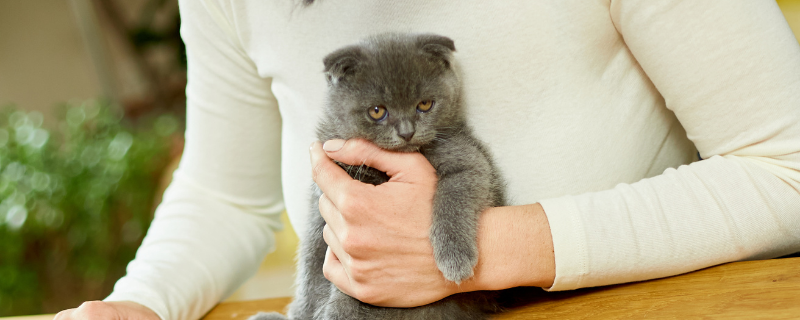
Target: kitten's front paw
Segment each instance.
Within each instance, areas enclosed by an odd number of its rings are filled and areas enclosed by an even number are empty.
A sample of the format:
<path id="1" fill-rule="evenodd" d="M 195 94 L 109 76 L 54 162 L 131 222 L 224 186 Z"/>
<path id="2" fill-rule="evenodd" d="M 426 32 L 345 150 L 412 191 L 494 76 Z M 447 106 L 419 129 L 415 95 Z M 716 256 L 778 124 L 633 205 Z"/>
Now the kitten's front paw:
<path id="1" fill-rule="evenodd" d="M 434 245 L 435 254 L 435 258 L 437 266 L 447 280 L 452 281 L 458 284 L 468 279 L 474 275 L 473 270 L 477 263 L 478 259 L 478 254 L 477 245 L 470 243 L 466 243 L 450 242 L 442 245 Z"/>
<path id="2" fill-rule="evenodd" d="M 251 316 L 248 320 L 285 320 L 289 319 L 284 315 L 276 312 L 270 312 L 268 313 L 264 312 L 260 312 L 255 315 Z"/>

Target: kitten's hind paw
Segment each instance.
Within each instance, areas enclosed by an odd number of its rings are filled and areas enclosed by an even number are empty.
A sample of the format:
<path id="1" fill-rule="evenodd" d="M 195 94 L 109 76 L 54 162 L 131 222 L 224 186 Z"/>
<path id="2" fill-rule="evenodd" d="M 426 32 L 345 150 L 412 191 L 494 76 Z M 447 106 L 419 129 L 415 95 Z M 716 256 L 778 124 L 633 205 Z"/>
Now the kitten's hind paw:
<path id="1" fill-rule="evenodd" d="M 247 320 L 285 320 L 289 319 L 284 315 L 276 312 L 260 312 L 248 318 Z"/>
<path id="2" fill-rule="evenodd" d="M 477 263 L 478 257 L 477 247 L 466 244 L 458 245 L 451 243 L 451 246 L 442 248 L 438 250 L 434 247 L 437 252 L 435 256 L 437 266 L 447 280 L 454 282 L 459 284 L 475 275 L 473 270 Z"/>

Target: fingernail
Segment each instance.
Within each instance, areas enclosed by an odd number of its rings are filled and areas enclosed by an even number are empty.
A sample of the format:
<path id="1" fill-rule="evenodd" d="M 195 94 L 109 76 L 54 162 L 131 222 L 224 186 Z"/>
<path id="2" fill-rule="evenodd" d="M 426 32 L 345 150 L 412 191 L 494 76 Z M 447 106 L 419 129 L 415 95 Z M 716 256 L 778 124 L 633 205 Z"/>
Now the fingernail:
<path id="1" fill-rule="evenodd" d="M 345 142 L 345 140 L 337 139 L 332 139 L 334 140 L 329 140 L 324 143 L 323 146 L 323 150 L 327 152 L 334 152 L 340 150 L 343 146 Z"/>

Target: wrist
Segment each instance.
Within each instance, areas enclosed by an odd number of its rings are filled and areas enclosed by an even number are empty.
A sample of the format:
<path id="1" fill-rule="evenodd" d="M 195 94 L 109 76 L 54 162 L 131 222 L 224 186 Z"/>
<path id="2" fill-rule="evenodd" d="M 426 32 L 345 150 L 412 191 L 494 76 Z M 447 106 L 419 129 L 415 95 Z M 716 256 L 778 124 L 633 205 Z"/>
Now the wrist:
<path id="1" fill-rule="evenodd" d="M 480 219 L 478 237 L 479 259 L 475 269 L 475 276 L 460 286 L 461 292 L 483 290 L 499 290 L 522 286 L 529 286 L 548 287 L 552 286 L 555 276 L 555 265 L 552 238 L 547 218 L 541 205 L 537 203 L 529 205 L 500 207 L 490 208 L 483 212 Z"/>

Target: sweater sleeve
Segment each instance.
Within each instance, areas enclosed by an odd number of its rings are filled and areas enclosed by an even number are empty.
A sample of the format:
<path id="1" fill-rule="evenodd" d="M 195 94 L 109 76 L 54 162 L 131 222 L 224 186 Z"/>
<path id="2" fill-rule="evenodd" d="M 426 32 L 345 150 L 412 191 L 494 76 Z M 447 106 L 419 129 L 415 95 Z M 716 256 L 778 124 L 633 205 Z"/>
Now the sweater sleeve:
<path id="1" fill-rule="evenodd" d="M 181 32 L 187 48 L 188 69 L 186 141 L 184 155 L 135 259 L 128 266 L 126 276 L 119 280 L 107 301 L 133 300 L 152 309 L 163 319 L 197 319 L 256 272 L 261 261 L 274 246 L 274 231 L 281 227 L 279 215 L 284 208 L 280 182 L 280 160 L 281 120 L 276 101 L 270 90 L 270 79 L 259 77 L 254 64 L 244 52 L 237 38 L 234 24 L 229 23 L 222 6 L 210 1 L 180 1 L 182 21 Z"/>
<path id="2" fill-rule="evenodd" d="M 652 1 L 611 0 L 610 17 L 630 50 L 683 126 L 704 160 L 666 171 L 660 175 L 630 184 L 620 184 L 610 190 L 541 201 L 551 225 L 556 259 L 556 280 L 550 290 L 564 290 L 644 280 L 679 274 L 731 261 L 768 258 L 800 251 L 800 48 L 775 2 L 767 0 Z"/>

